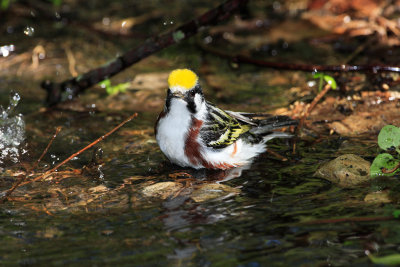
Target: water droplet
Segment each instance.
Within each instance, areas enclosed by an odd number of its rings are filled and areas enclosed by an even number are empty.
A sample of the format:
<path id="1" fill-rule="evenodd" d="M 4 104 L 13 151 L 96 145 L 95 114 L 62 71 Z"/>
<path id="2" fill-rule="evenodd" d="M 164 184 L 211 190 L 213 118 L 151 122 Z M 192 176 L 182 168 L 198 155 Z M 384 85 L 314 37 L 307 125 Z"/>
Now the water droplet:
<path id="1" fill-rule="evenodd" d="M 206 44 L 210 44 L 212 42 L 213 38 L 210 36 L 208 36 L 204 38 L 204 43 Z"/>
<path id="2" fill-rule="evenodd" d="M 34 28 L 30 26 L 26 26 L 23 32 L 24 32 L 25 35 L 30 36 L 30 37 L 34 35 L 35 30 Z"/>
<path id="3" fill-rule="evenodd" d="M 105 16 L 102 20 L 103 25 L 108 26 L 109 26 L 111 21 L 110 18 L 106 17 Z"/>
<path id="4" fill-rule="evenodd" d="M 21 114 L 13 115 L 13 111 L 16 106 L 20 100 L 19 94 L 15 92 L 10 92 L 10 103 L 6 110 L 0 106 L 0 150 L 1 148 L 0 157 L 0 165 L 8 161 L 15 163 L 19 161 L 20 154 L 26 153 L 24 148 L 20 148 L 25 138 L 25 123 Z"/>
<path id="5" fill-rule="evenodd" d="M 5 57 L 9 56 L 10 52 L 14 51 L 15 50 L 15 46 L 13 45 L 7 45 L 5 46 L 1 46 L 0 49 L 0 56 L 1 54 L 4 58 Z"/>

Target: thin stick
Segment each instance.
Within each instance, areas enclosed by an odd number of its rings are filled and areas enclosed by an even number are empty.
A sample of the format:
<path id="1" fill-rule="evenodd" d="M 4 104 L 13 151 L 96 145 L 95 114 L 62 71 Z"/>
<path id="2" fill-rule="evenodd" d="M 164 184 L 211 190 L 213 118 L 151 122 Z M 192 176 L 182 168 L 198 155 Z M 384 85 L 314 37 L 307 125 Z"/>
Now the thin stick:
<path id="1" fill-rule="evenodd" d="M 270 149 L 269 150 L 268 148 L 266 152 L 277 158 L 282 161 L 287 161 L 289 160 L 285 157 Z"/>
<path id="2" fill-rule="evenodd" d="M 93 142 L 77 152 L 73 154 L 66 159 L 60 163 L 58 164 L 50 170 L 39 176 L 31 180 L 21 183 L 20 186 L 22 186 L 29 183 L 37 181 L 55 171 L 60 167 L 75 157 L 79 155 L 88 149 L 92 147 L 98 143 L 103 140 L 116 131 L 128 122 L 132 120 L 134 118 L 138 116 L 138 115 L 139 114 L 135 113 L 122 122 L 120 124 L 104 135 L 100 137 Z"/>
<path id="3" fill-rule="evenodd" d="M 302 130 L 301 129 L 303 126 L 304 122 L 311 112 L 315 107 L 316 105 L 325 94 L 329 91 L 331 87 L 330 84 L 326 84 L 323 90 L 320 92 L 318 94 L 313 100 L 303 116 L 299 124 L 298 130 Z"/>
<path id="4" fill-rule="evenodd" d="M 336 223 L 355 222 L 369 222 L 382 221 L 395 220 L 396 218 L 392 216 L 385 216 L 383 217 L 360 217 L 348 218 L 328 219 L 315 220 L 303 223 L 302 224 L 310 225 L 321 224 L 331 224 Z"/>
<path id="5" fill-rule="evenodd" d="M 330 84 L 326 84 L 323 90 L 314 98 L 309 107 L 305 112 L 305 113 L 302 117 L 298 126 L 296 130 L 297 134 L 302 130 L 304 123 L 306 119 L 314 108 L 315 108 L 316 105 L 324 95 L 328 92 L 331 87 Z M 296 150 L 296 139 L 293 144 L 293 149 L 292 153 L 295 154 Z"/>
<path id="6" fill-rule="evenodd" d="M 61 131 L 62 127 L 60 126 L 56 128 L 56 131 L 50 141 L 45 149 L 34 165 L 32 167 L 30 171 L 34 170 L 43 158 L 48 151 L 54 140 L 60 131 Z"/>
<path id="7" fill-rule="evenodd" d="M 36 162 L 26 173 L 28 174 L 34 170 L 42 159 L 49 149 L 54 140 L 62 128 L 63 127 L 57 127 L 55 133 L 49 142 L 47 146 L 41 155 Z M 4 196 L 0 198 L 0 203 L 3 203 L 5 199 L 6 199 L 11 195 L 13 191 L 17 188 L 27 179 L 27 175 L 23 176 L 24 175 L 20 175 L 19 178 L 19 180 L 15 183 L 13 185 L 4 195 Z"/>

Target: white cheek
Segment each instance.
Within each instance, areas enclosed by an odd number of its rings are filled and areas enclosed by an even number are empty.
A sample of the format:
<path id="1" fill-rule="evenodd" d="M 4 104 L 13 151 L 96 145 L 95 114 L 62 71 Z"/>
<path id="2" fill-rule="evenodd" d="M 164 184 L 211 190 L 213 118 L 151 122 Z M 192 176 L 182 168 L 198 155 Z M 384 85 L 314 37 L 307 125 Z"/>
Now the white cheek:
<path id="1" fill-rule="evenodd" d="M 205 115 L 207 110 L 206 109 L 205 101 L 204 100 L 202 96 L 198 94 L 196 94 L 194 100 L 196 107 L 197 114 L 196 117 L 200 119 L 203 119 L 204 116 L 202 115 Z"/>

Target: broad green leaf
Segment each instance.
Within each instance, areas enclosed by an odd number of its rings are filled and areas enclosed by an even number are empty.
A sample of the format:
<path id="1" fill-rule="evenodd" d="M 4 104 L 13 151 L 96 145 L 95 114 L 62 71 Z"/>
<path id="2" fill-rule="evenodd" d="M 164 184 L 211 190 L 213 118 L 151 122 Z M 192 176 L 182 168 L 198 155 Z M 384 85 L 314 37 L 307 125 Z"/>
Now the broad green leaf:
<path id="1" fill-rule="evenodd" d="M 335 90 L 337 87 L 337 86 L 336 82 L 334 78 L 328 75 L 324 75 L 323 78 L 324 79 L 326 83 L 330 84 L 331 88 Z"/>
<path id="2" fill-rule="evenodd" d="M 394 254 L 380 257 L 376 257 L 371 254 L 368 251 L 367 255 L 373 263 L 377 264 L 388 265 L 399 265 L 400 263 L 400 254 Z"/>
<path id="3" fill-rule="evenodd" d="M 383 173 L 381 169 L 384 168 L 388 170 L 390 170 L 394 168 L 399 162 L 399 160 L 394 159 L 393 156 L 387 153 L 384 153 L 380 154 L 376 157 L 371 165 L 370 169 L 370 173 L 371 177 L 381 176 L 383 175 L 388 176 L 392 176 L 399 172 L 400 170 L 400 169 L 399 169 L 392 173 L 388 174 Z"/>
<path id="4" fill-rule="evenodd" d="M 379 147 L 385 150 L 390 149 L 388 148 L 394 147 L 399 154 L 400 152 L 399 148 L 400 144 L 400 128 L 397 127 L 392 125 L 385 125 L 381 130 L 378 136 L 378 143 Z"/>

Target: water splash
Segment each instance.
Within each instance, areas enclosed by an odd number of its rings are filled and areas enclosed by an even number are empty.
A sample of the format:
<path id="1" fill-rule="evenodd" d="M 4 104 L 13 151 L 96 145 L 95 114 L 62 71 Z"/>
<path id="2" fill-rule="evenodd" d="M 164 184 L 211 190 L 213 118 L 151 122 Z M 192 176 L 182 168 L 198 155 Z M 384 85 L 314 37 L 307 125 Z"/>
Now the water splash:
<path id="1" fill-rule="evenodd" d="M 21 98 L 17 92 L 11 91 L 9 105 L 5 110 L 1 105 L 0 108 L 0 165 L 10 161 L 16 164 L 19 160 L 20 155 L 25 154 L 26 151 L 23 145 L 23 142 L 25 138 L 25 123 L 22 114 L 14 114 L 14 109 L 18 104 Z"/>

